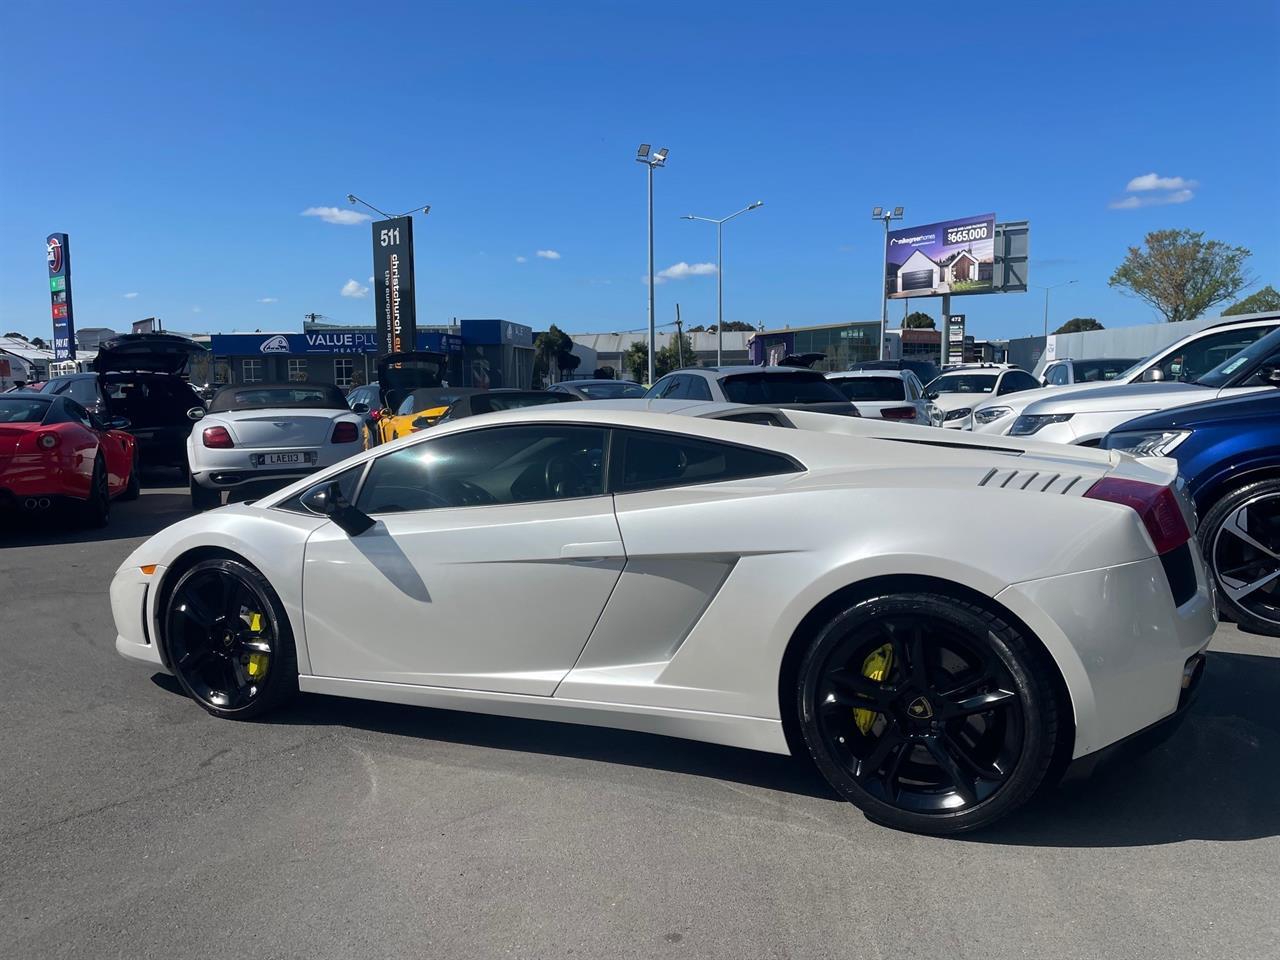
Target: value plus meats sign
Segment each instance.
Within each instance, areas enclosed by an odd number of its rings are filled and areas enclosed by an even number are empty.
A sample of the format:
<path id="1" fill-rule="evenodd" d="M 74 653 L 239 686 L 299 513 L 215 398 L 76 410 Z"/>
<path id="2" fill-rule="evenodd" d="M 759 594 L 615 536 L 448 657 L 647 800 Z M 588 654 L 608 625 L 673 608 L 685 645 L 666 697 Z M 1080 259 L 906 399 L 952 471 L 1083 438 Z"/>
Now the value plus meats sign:
<path id="1" fill-rule="evenodd" d="M 72 300 L 70 256 L 68 234 L 55 232 L 47 237 L 46 248 L 51 298 L 51 308 L 55 361 L 74 360 L 76 347 Z"/>
<path id="2" fill-rule="evenodd" d="M 376 324 L 379 355 L 413 350 L 416 339 L 416 323 L 412 218 L 407 216 L 372 223 L 374 266 Z"/>

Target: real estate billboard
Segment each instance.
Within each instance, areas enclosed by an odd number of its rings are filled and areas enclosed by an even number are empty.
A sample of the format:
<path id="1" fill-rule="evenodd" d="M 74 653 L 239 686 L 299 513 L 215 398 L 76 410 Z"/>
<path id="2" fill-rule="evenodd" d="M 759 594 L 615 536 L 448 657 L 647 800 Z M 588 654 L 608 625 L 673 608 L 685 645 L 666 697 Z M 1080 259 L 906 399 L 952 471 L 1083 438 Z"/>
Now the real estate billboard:
<path id="1" fill-rule="evenodd" d="M 993 281 L 995 253 L 995 214 L 983 214 L 962 219 L 946 221 L 892 231 L 888 234 L 886 256 L 886 290 L 890 298 L 927 297 L 948 294 L 957 295 L 995 292 Z"/>

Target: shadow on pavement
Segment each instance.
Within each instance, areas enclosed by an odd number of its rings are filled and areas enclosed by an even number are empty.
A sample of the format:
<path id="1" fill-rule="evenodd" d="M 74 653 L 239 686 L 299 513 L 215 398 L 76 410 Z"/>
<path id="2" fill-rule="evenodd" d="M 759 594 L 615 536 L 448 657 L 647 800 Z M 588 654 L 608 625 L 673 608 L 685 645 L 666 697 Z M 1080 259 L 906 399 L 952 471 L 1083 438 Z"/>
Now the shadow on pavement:
<path id="1" fill-rule="evenodd" d="M 51 511 L 41 515 L 10 514 L 0 521 L 0 548 L 97 542 L 146 537 L 192 514 L 189 494 L 185 490 L 176 490 L 171 486 L 175 481 L 168 471 L 153 478 L 145 474 L 142 495 L 135 501 L 112 500 L 110 519 L 105 527 L 96 528 L 82 526 L 72 511 Z M 156 481 L 169 485 L 164 489 L 156 489 Z"/>
<path id="2" fill-rule="evenodd" d="M 1090 781 L 1054 790 L 1001 824 L 966 838 L 985 843 L 1079 847 L 1153 845 L 1190 840 L 1248 840 L 1280 834 L 1280 680 L 1280 658 L 1211 651 L 1199 697 L 1177 734 L 1150 753 L 1103 769 Z"/>

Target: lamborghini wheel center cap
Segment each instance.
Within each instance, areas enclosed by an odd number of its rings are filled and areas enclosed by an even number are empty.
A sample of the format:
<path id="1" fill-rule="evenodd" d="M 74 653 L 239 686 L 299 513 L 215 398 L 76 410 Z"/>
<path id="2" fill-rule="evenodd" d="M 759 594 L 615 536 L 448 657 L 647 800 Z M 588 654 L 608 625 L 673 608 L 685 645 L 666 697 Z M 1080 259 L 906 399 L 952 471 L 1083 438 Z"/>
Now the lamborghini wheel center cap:
<path id="1" fill-rule="evenodd" d="M 910 716 L 915 719 L 930 719 L 933 715 L 933 709 L 927 698 L 920 696 L 910 702 L 907 709 Z"/>

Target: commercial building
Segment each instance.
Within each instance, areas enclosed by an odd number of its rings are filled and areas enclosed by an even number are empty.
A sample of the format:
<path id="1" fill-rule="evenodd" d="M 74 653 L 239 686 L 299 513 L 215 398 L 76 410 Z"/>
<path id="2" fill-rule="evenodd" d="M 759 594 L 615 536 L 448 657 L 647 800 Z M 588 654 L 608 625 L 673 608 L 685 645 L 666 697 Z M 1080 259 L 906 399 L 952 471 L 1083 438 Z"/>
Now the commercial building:
<path id="1" fill-rule="evenodd" d="M 633 333 L 570 333 L 576 348 L 580 346 L 584 348 L 584 361 L 575 372 L 578 376 L 594 372 L 586 369 L 585 351 L 594 352 L 596 367 L 610 366 L 621 379 L 629 379 L 633 375 L 626 367 L 625 356 L 634 342 L 647 343 L 647 332 Z M 686 361 L 688 366 L 714 366 L 716 362 L 718 337 L 715 332 L 684 333 L 693 347 L 694 356 Z M 747 342 L 754 334 L 749 331 L 726 331 L 723 335 L 722 361 L 725 365 L 750 364 Z M 658 332 L 656 336 L 656 350 L 662 351 L 675 335 L 671 332 Z"/>
<path id="2" fill-rule="evenodd" d="M 748 362 L 754 364 L 775 364 L 788 354 L 822 353 L 826 357 L 815 363 L 812 368 L 825 371 L 846 370 L 851 363 L 878 358 L 879 321 L 868 321 L 839 324 L 820 325 L 760 331 L 750 336 Z"/>

